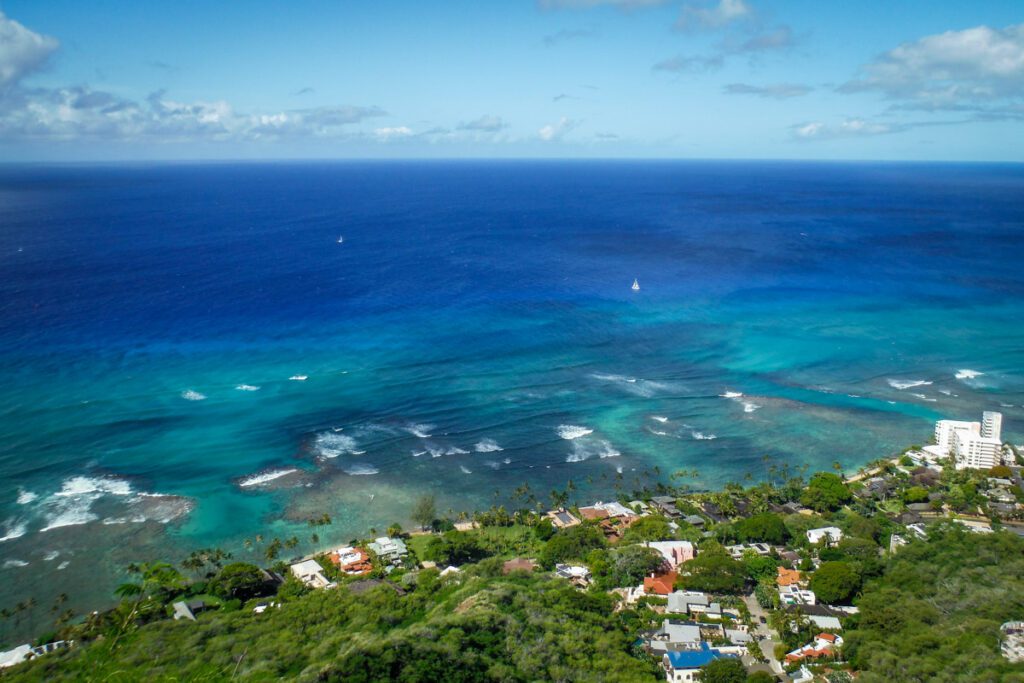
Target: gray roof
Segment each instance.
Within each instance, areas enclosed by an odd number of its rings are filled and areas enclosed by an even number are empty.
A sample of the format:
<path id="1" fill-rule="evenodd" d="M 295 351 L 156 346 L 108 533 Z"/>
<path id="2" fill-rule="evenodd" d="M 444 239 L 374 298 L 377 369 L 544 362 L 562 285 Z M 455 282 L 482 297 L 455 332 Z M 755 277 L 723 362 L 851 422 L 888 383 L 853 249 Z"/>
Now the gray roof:
<path id="1" fill-rule="evenodd" d="M 700 626 L 687 622 L 673 622 L 669 620 L 665 620 L 661 632 L 668 636 L 668 642 L 701 642 Z"/>
<path id="2" fill-rule="evenodd" d="M 704 519 L 698 515 L 688 515 L 682 520 L 694 526 L 702 526 L 706 523 Z"/>

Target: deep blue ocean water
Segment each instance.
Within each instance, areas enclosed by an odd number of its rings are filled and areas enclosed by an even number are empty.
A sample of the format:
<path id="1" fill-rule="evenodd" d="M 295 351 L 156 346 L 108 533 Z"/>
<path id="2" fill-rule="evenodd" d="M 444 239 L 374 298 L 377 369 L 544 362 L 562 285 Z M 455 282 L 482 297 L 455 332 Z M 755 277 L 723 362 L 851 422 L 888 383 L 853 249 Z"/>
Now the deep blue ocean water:
<path id="1" fill-rule="evenodd" d="M 325 511 L 335 518 L 325 544 L 406 519 L 412 501 L 425 490 L 438 494 L 441 510 L 467 510 L 509 500 L 512 489 L 528 482 L 540 498 L 572 478 L 580 498 L 605 497 L 680 469 L 698 470 L 695 487 L 766 476 L 766 461 L 826 470 L 837 460 L 848 470 L 928 438 L 937 417 L 977 419 L 983 408 L 1003 411 L 1006 439 L 1020 442 L 1024 430 L 1024 166 L 711 162 L 523 162 L 0 166 L 0 539 L 0 606 L 34 595 L 42 607 L 14 630 L 40 626 L 52 595 L 66 591 L 77 608 L 101 606 L 125 563 L 218 544 L 247 559 L 244 539 L 301 536 L 299 551 L 311 551 L 305 519 Z"/>

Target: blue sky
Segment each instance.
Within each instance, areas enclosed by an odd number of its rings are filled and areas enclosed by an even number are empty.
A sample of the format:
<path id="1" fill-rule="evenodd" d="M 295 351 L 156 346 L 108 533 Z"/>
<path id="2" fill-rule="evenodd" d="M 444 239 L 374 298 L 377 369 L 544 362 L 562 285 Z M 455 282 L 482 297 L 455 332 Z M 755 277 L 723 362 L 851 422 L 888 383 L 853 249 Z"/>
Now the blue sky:
<path id="1" fill-rule="evenodd" d="M 1024 160 L 1024 4 L 1020 0 L 963 2 L 831 2 L 748 0 L 547 0 L 320 2 L 142 2 L 123 0 L 0 0 L 0 156 L 10 160 L 470 157 L 587 157 Z"/>

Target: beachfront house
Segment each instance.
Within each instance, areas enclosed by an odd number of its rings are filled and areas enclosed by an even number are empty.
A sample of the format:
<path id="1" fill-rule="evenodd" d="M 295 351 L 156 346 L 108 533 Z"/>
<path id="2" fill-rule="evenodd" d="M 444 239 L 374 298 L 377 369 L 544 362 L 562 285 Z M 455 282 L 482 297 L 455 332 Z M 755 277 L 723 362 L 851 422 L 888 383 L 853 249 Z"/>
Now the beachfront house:
<path id="1" fill-rule="evenodd" d="M 544 517 L 549 519 L 554 527 L 558 529 L 567 528 L 578 525 L 581 523 L 574 515 L 563 508 L 547 512 Z"/>
<path id="2" fill-rule="evenodd" d="M 350 575 L 363 575 L 372 572 L 372 565 L 368 553 L 364 550 L 360 548 L 350 546 L 346 546 L 338 549 L 328 554 L 328 559 L 343 573 Z"/>
<path id="3" fill-rule="evenodd" d="M 380 537 L 367 545 L 368 549 L 374 552 L 380 560 L 386 564 L 393 565 L 399 565 L 408 553 L 406 545 L 402 539 L 389 537 Z"/>
<path id="4" fill-rule="evenodd" d="M 323 574 L 323 569 L 317 561 L 313 559 L 309 559 L 291 565 L 289 569 L 294 576 L 300 581 L 311 588 L 326 588 L 335 585 Z"/>

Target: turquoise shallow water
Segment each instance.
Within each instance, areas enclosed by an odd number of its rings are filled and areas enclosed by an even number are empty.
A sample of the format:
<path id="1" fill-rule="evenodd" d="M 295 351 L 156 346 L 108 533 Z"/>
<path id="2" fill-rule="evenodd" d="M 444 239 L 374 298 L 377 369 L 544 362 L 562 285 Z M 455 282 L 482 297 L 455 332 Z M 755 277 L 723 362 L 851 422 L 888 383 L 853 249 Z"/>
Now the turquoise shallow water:
<path id="1" fill-rule="evenodd" d="M 581 499 L 608 495 L 681 469 L 698 469 L 700 487 L 764 475 L 764 455 L 778 463 L 827 469 L 837 460 L 849 469 L 927 438 L 937 417 L 971 417 L 986 409 L 1003 410 L 1007 439 L 1024 439 L 1024 270 L 1024 171 L 1015 166 L 724 164 L 393 163 L 221 166 L 7 167 L 0 172 L 0 550 L 0 605 L 35 596 L 42 607 L 2 626 L 6 638 L 44 626 L 52 597 L 66 591 L 77 610 L 104 605 L 125 563 L 216 545 L 255 559 L 245 539 L 301 536 L 300 553 L 313 549 L 305 519 L 329 511 L 336 523 L 320 535 L 334 543 L 405 518 L 416 495 L 429 490 L 453 513 L 505 501 L 524 482 L 542 497 L 572 478 Z"/>

